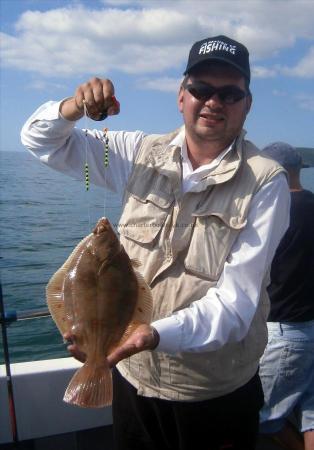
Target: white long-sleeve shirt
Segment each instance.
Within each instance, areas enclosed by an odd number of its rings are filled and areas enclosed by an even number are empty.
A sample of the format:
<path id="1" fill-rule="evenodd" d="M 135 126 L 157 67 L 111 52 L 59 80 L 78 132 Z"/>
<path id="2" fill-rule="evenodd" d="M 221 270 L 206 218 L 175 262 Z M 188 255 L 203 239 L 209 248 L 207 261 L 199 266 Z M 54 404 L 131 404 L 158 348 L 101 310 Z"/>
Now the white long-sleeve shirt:
<path id="1" fill-rule="evenodd" d="M 270 265 L 276 249 L 289 223 L 290 195 L 286 177 L 282 174 L 278 174 L 255 194 L 251 203 L 246 226 L 240 233 L 233 247 L 216 286 L 209 289 L 205 297 L 192 299 L 190 307 L 182 309 L 168 317 L 156 321 L 152 323 L 160 335 L 158 350 L 174 354 L 179 351 L 192 351 L 197 352 L 215 350 L 230 342 L 239 341 L 244 338 L 248 331 L 259 301 L 261 284 Z M 122 196 L 132 169 L 135 156 L 145 134 L 141 131 L 130 132 L 122 131 L 108 131 L 110 159 L 109 169 L 103 170 L 104 143 L 99 139 L 104 134 L 98 130 L 90 130 L 86 133 L 82 130 L 75 128 L 75 122 L 64 119 L 59 112 L 60 102 L 46 102 L 28 119 L 21 132 L 22 143 L 30 150 L 32 154 L 51 167 L 78 179 L 84 179 L 84 166 L 87 154 L 91 182 L 108 188 Z M 183 163 L 182 188 L 185 192 L 192 190 L 204 175 L 218 165 L 223 156 L 230 150 L 231 146 L 223 152 L 211 163 L 200 167 L 194 171 L 187 155 L 184 130 L 168 145 L 180 145 Z"/>

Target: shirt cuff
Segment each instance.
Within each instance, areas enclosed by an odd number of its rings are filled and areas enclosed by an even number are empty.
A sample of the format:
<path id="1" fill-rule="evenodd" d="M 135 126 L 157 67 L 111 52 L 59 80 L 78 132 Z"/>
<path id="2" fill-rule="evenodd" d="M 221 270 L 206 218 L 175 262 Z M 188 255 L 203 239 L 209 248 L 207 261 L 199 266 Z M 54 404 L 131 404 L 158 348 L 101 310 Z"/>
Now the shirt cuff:
<path id="1" fill-rule="evenodd" d="M 60 105 L 65 101 L 72 97 L 67 97 L 60 101 L 49 101 L 44 104 L 42 108 L 39 108 L 38 112 L 36 115 L 36 121 L 38 120 L 49 121 L 56 120 L 60 120 L 74 127 L 76 121 L 72 121 L 67 119 L 61 114 L 60 109 Z"/>
<path id="2" fill-rule="evenodd" d="M 67 120 L 61 115 L 59 111 L 62 101 L 57 102 L 53 101 L 46 102 L 33 116 L 30 125 L 35 124 L 38 128 L 43 127 L 45 130 L 46 136 L 50 137 L 52 133 L 52 137 L 59 136 L 66 136 L 70 134 L 75 126 L 76 122 Z M 38 120 L 43 123 L 40 125 L 38 124 Z M 53 126 L 50 125 L 49 122 L 53 122 Z"/>
<path id="3" fill-rule="evenodd" d="M 159 333 L 160 339 L 158 346 L 156 348 L 157 351 L 171 354 L 175 354 L 181 350 L 182 339 L 183 327 L 178 317 L 173 315 L 169 317 L 152 322 L 151 324 L 157 331 Z"/>

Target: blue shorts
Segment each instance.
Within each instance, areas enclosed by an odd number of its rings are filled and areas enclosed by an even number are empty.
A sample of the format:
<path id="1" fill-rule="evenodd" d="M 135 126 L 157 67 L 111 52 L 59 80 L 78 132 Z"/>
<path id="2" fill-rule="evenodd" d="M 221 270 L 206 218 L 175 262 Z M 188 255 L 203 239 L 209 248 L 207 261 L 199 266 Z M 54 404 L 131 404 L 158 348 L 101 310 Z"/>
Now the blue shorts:
<path id="1" fill-rule="evenodd" d="M 263 387 L 265 399 L 265 404 L 260 413 L 260 433 L 276 433 L 283 428 L 286 418 L 293 413 L 300 431 L 304 432 L 314 429 L 314 321 L 296 323 L 268 322 L 268 344 L 260 362 L 260 375 Z"/>

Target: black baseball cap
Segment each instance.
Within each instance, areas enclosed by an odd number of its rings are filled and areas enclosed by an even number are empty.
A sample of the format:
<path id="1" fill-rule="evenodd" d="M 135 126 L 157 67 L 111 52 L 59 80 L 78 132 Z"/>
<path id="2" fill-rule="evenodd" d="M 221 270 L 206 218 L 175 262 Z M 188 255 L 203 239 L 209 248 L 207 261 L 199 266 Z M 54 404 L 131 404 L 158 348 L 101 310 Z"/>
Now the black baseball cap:
<path id="1" fill-rule="evenodd" d="M 305 168 L 309 167 L 308 165 L 303 163 L 301 154 L 296 148 L 287 143 L 278 141 L 280 142 L 275 142 L 270 144 L 265 147 L 262 151 L 273 159 L 280 163 L 285 169 L 294 169 Z"/>
<path id="2" fill-rule="evenodd" d="M 250 74 L 249 53 L 246 47 L 242 44 L 224 35 L 218 35 L 220 36 L 210 37 L 194 43 L 190 51 L 187 66 L 184 75 L 188 74 L 193 69 L 202 63 L 214 61 L 218 61 L 226 63 L 238 69 L 246 79 L 250 83 Z"/>

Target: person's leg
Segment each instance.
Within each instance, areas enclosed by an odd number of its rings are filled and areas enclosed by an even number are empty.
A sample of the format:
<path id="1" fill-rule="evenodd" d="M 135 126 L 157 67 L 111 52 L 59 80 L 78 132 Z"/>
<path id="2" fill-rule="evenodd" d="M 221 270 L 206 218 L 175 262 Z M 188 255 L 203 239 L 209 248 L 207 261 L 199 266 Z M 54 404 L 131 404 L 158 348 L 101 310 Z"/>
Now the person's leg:
<path id="1" fill-rule="evenodd" d="M 314 360 L 313 356 L 314 340 L 314 320 L 303 323 L 303 332 L 306 332 L 308 339 L 308 346 L 306 354 L 303 359 L 303 370 L 305 371 L 306 383 L 305 387 L 302 390 L 303 393 L 295 410 L 295 414 L 298 424 L 300 424 L 300 429 L 303 434 L 304 442 L 304 450 L 314 450 Z M 305 359 L 309 359 L 310 361 L 307 366 Z"/>
<path id="2" fill-rule="evenodd" d="M 136 391 L 117 371 L 113 370 L 113 423 L 115 450 L 196 450 L 219 450 L 224 448 L 230 450 L 254 450 L 257 435 L 259 411 L 263 402 L 263 395 L 260 381 L 257 375 L 244 386 L 230 394 L 215 399 L 195 402 L 176 402 L 138 396 Z"/>
<path id="3" fill-rule="evenodd" d="M 122 377 L 118 370 L 114 368 L 113 373 L 113 401 L 112 405 L 114 445 L 115 450 L 176 450 L 175 443 L 178 441 L 176 433 L 176 425 L 174 421 L 170 402 L 157 399 L 139 396 L 137 394 L 137 390 Z"/>
<path id="4" fill-rule="evenodd" d="M 289 450 L 305 450 L 303 437 L 301 433 L 293 426 L 288 422 L 286 422 L 283 428 L 278 432 L 272 435 L 274 441 L 279 443 L 284 449 Z"/>
<path id="5" fill-rule="evenodd" d="M 312 354 L 314 331 L 314 321 L 294 324 L 268 323 L 269 340 L 263 356 L 260 362 L 260 374 L 264 390 L 265 402 L 260 414 L 260 432 L 263 434 L 280 435 L 283 439 L 286 432 L 291 434 L 286 425 L 286 420 L 294 411 L 298 411 L 298 418 L 296 427 L 300 428 L 301 423 L 305 425 L 304 412 L 313 410 L 313 396 L 310 392 L 313 381 L 313 359 Z M 305 426 L 304 430 L 310 428 Z M 305 404 L 312 402 L 308 406 Z"/>
<path id="6" fill-rule="evenodd" d="M 304 450 L 313 450 L 314 448 L 314 429 L 312 430 L 311 430 L 304 432 Z"/>
<path id="7" fill-rule="evenodd" d="M 229 400 L 234 406 L 230 410 L 230 415 L 231 437 L 233 437 L 233 446 L 229 449 L 236 450 L 244 450 L 242 449 L 254 450 L 256 445 L 259 427 L 259 412 L 263 405 L 264 399 L 260 378 L 257 374 L 248 384 L 231 394 Z"/>
<path id="8" fill-rule="evenodd" d="M 254 450 L 256 443 L 258 431 L 259 415 L 259 411 L 263 403 L 263 394 L 259 377 L 256 375 L 248 384 L 225 396 L 214 399 L 197 402 L 174 402 L 173 406 L 178 430 L 178 434 L 180 441 L 180 450 L 218 450 L 222 449 L 235 450 Z"/>

